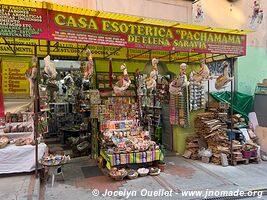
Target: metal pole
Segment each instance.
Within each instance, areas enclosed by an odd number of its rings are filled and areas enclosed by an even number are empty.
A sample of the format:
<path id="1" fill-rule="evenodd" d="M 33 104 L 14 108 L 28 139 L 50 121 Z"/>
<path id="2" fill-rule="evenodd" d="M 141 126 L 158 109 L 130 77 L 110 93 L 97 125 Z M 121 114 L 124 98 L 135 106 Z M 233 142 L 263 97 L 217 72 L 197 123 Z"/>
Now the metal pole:
<path id="1" fill-rule="evenodd" d="M 208 97 L 207 102 L 207 110 L 209 110 L 210 100 L 210 81 L 208 78 L 208 95 L 207 99 Z"/>
<path id="2" fill-rule="evenodd" d="M 233 131 L 233 99 L 234 95 L 233 94 L 234 90 L 233 86 L 234 88 L 233 78 L 231 81 L 231 106 L 230 104 L 231 112 L 231 135 Z M 234 75 L 234 59 L 232 58 L 230 63 L 231 71 L 231 77 L 235 76 Z M 230 148 L 231 154 L 231 165 L 233 165 L 233 140 L 231 140 L 231 144 Z"/>
<path id="3" fill-rule="evenodd" d="M 38 143 L 38 138 L 37 140 L 38 134 L 37 130 L 38 122 L 38 104 L 39 100 L 38 83 L 38 76 L 37 76 L 35 81 L 34 92 L 34 130 L 35 148 L 35 176 L 37 179 L 38 175 Z M 37 47 L 35 44 L 34 51 L 35 56 L 37 56 Z M 38 62 L 37 64 L 37 72 L 38 70 Z"/>

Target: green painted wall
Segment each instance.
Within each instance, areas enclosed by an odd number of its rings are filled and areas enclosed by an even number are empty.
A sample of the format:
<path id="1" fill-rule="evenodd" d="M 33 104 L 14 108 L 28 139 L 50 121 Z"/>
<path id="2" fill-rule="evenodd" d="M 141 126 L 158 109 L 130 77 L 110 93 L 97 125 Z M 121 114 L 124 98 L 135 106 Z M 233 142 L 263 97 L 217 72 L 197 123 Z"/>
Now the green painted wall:
<path id="1" fill-rule="evenodd" d="M 248 94 L 254 94 L 255 88 L 257 84 L 258 83 L 262 82 L 263 79 L 267 79 L 267 51 L 265 48 L 247 47 L 247 55 L 243 57 L 238 58 L 238 63 L 236 71 L 237 79 L 236 81 L 237 89 L 240 92 Z"/>

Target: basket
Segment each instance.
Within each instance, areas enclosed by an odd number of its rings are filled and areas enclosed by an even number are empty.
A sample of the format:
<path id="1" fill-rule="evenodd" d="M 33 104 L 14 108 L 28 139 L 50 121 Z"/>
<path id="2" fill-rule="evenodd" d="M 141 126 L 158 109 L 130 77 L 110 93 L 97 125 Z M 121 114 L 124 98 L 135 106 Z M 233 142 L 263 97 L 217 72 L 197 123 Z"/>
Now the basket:
<path id="1" fill-rule="evenodd" d="M 125 171 L 123 174 L 119 175 L 115 175 L 111 173 L 109 174 L 111 178 L 112 178 L 117 181 L 119 181 L 123 180 L 123 178 L 127 176 L 127 172 Z"/>
<path id="2" fill-rule="evenodd" d="M 127 178 L 131 180 L 138 178 L 136 177 L 138 177 L 138 173 L 136 172 L 133 173 L 135 174 L 129 175 L 128 173 Z"/>
<path id="3" fill-rule="evenodd" d="M 257 150 L 255 149 L 250 151 L 251 153 L 251 157 L 257 157 Z"/>
<path id="4" fill-rule="evenodd" d="M 251 151 L 243 151 L 242 154 L 243 154 L 243 158 L 250 159 L 251 155 Z"/>
<path id="5" fill-rule="evenodd" d="M 138 173 L 140 177 L 148 176 L 146 175 L 149 173 L 149 169 L 143 168 L 141 168 L 137 170 Z"/>

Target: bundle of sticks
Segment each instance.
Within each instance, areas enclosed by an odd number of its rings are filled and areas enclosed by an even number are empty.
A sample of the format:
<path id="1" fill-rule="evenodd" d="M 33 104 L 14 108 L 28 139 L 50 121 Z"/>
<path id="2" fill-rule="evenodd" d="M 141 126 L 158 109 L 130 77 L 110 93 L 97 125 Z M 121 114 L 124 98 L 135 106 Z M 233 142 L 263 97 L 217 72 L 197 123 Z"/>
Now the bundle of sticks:
<path id="1" fill-rule="evenodd" d="M 208 147 L 208 148 L 212 150 L 212 153 L 211 162 L 215 164 L 221 164 L 221 154 L 223 153 L 229 156 L 230 154 L 230 148 L 231 144 L 225 131 L 221 130 L 216 130 L 211 134 L 205 137 L 207 141 Z"/>
<path id="2" fill-rule="evenodd" d="M 186 142 L 187 143 L 186 146 L 186 154 L 185 152 L 186 156 L 184 157 L 190 158 L 194 160 L 198 159 L 199 144 L 198 143 L 199 137 L 197 136 L 190 136 L 192 137 L 187 137 Z"/>

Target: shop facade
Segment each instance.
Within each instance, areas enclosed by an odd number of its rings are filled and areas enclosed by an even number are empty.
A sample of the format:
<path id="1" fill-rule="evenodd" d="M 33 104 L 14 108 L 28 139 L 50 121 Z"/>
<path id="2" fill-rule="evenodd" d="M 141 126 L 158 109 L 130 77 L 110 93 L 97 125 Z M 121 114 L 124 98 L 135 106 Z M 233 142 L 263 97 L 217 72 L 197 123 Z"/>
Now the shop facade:
<path id="1" fill-rule="evenodd" d="M 246 55 L 246 31 L 239 31 L 227 29 L 213 29 L 209 27 L 183 24 L 169 21 L 146 19 L 138 17 L 70 7 L 44 2 L 30 2 L 26 5 L 16 1 L 9 5 L 1 4 L 3 21 L 2 26 L 7 28 L 2 29 L 0 51 L 2 58 L 2 92 L 5 105 L 13 104 L 15 98 L 26 99 L 30 94 L 30 83 L 23 79 L 23 75 L 29 66 L 33 55 L 42 61 L 48 54 L 56 67 L 56 60 L 68 60 L 77 61 L 90 49 L 94 62 L 94 73 L 90 79 L 90 89 L 97 93 L 89 95 L 93 97 L 99 96 L 98 99 L 90 99 L 91 111 L 90 123 L 92 124 L 92 153 L 95 158 L 99 156 L 99 140 L 98 129 L 112 129 L 118 125 L 103 123 L 110 121 L 112 117 L 114 121 L 124 121 L 119 129 L 126 129 L 130 126 L 142 123 L 146 114 L 149 118 L 147 128 L 144 136 L 156 137 L 159 121 L 154 120 L 160 115 L 156 109 L 166 109 L 169 113 L 161 118 L 166 119 L 161 128 L 162 142 L 168 149 L 180 152 L 184 151 L 185 137 L 193 133 L 193 121 L 198 109 L 201 113 L 205 107 L 202 101 L 199 106 L 190 113 L 190 103 L 189 92 L 180 99 L 182 106 L 185 110 L 181 111 L 183 120 L 171 119 L 171 110 L 178 108 L 180 104 L 175 104 L 175 95 L 173 98 L 174 104 L 162 101 L 140 98 L 145 94 L 137 90 L 144 88 L 135 86 L 138 80 L 137 75 L 147 74 L 142 80 L 141 84 L 145 83 L 145 79 L 153 70 L 153 65 L 150 61 L 154 58 L 159 59 L 157 69 L 160 76 L 168 82 L 180 76 L 181 69 L 179 66 L 182 62 L 187 64 L 186 74 L 189 75 L 193 71 L 199 71 L 199 66 L 203 59 L 208 63 L 215 61 L 228 59 L 232 66 L 235 58 Z M 134 117 L 130 123 L 126 123 L 127 117 L 121 115 L 122 119 L 115 117 L 123 112 L 122 108 L 106 117 L 99 117 L 108 110 L 110 104 L 119 106 L 122 102 L 115 100 L 118 96 L 126 99 L 126 105 L 131 106 L 133 97 L 139 107 L 132 108 L 128 111 L 135 109 L 141 119 L 135 121 Z M 128 92 L 121 95 L 114 94 L 112 88 L 122 77 L 122 63 L 126 64 L 132 87 L 132 93 L 129 86 Z M 4 73 L 6 69 L 12 70 L 12 64 L 14 69 L 15 75 L 6 77 Z M 155 153 L 156 160 L 162 159 L 160 153 Z M 16 74 L 23 80 L 22 84 L 16 80 Z M 42 107 L 43 112 L 49 107 Z M 139 154 L 135 160 L 141 159 Z M 41 69 L 46 66 L 39 64 Z M 18 65 L 19 62 L 20 70 L 16 69 Z M 168 91 L 162 95 L 169 95 Z M 147 97 L 151 94 L 146 91 Z M 13 24 L 7 24 L 10 20 Z M 126 162 L 124 157 L 120 159 Z M 153 97 L 156 93 L 151 93 Z M 45 105 L 49 105 L 49 100 Z M 127 132 L 122 133 L 127 136 Z"/>

